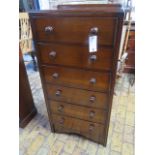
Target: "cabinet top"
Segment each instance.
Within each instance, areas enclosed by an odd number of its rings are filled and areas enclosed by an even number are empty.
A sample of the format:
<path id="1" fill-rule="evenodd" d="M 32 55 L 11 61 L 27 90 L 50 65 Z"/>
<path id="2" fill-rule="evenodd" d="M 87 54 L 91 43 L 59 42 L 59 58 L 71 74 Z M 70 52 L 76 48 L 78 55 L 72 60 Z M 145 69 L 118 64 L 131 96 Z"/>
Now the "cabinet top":
<path id="1" fill-rule="evenodd" d="M 47 10 L 31 11 L 29 12 L 30 16 L 49 16 L 54 15 L 59 16 L 97 16 L 95 15 L 102 16 L 122 16 L 124 15 L 124 11 L 122 5 L 118 4 L 81 4 L 77 5 L 58 5 L 57 9 L 55 10 Z"/>

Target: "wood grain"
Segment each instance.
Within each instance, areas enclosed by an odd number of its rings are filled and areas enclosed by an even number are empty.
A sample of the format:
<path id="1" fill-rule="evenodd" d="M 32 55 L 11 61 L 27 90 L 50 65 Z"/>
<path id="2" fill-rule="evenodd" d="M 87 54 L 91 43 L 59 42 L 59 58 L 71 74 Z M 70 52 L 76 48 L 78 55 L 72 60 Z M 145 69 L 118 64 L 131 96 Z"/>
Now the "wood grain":
<path id="1" fill-rule="evenodd" d="M 112 68 L 112 63 L 113 49 L 108 48 L 104 48 L 100 46 L 98 48 L 97 52 L 91 53 L 89 51 L 89 47 L 87 46 L 70 45 L 64 44 L 55 44 L 52 43 L 48 44 L 38 44 L 39 52 L 38 50 L 40 57 L 42 65 L 43 64 L 53 65 L 53 64 L 65 66 L 70 67 L 74 67 L 90 69 L 107 70 L 111 70 Z M 91 56 L 94 55 L 96 56 L 96 60 L 91 60 Z M 55 52 L 55 55 L 49 55 L 53 52 Z"/>
<path id="2" fill-rule="evenodd" d="M 63 133 L 75 133 L 83 136 L 96 142 L 103 144 L 104 140 L 104 132 L 103 132 L 105 127 L 104 126 L 99 124 L 86 121 L 73 118 L 65 116 L 58 115 L 52 114 L 54 123 L 55 125 L 55 131 L 58 132 Z"/>
<path id="3" fill-rule="evenodd" d="M 42 68 L 44 73 L 45 81 L 48 83 L 61 85 L 75 87 L 75 88 L 79 88 L 91 90 L 104 92 L 108 92 L 109 91 L 110 81 L 110 74 L 106 72 L 98 72 L 88 71 L 80 69 L 70 68 L 54 66 L 46 67 L 43 66 Z M 96 82 L 94 83 L 90 83 L 91 79 L 96 79 Z M 56 78 L 52 77 L 56 74 L 58 74 L 58 77 Z"/>
<path id="4" fill-rule="evenodd" d="M 37 33 L 37 41 L 44 41 L 70 43 L 75 43 L 88 44 L 88 37 L 90 33 L 91 28 L 96 27 L 100 30 L 99 31 L 97 35 L 98 37 L 98 44 L 101 45 L 113 46 L 114 45 L 115 35 L 115 29 L 117 25 L 117 18 L 105 17 L 94 17 L 96 18 L 90 17 L 86 17 L 88 18 L 82 17 L 73 17 L 75 18 L 70 17 L 60 18 L 62 17 L 57 18 L 53 17 L 54 18 L 45 17 L 47 18 L 34 19 L 35 24 Z M 45 27 L 46 27 L 49 26 L 53 27 L 53 31 L 49 33 L 45 33 Z"/>
<path id="5" fill-rule="evenodd" d="M 104 93 L 97 92 L 84 90 L 74 88 L 66 87 L 56 85 L 52 85 L 48 84 L 46 86 L 48 97 L 48 99 L 50 99 L 58 101 L 63 101 L 65 102 L 74 104 L 83 106 L 96 108 L 103 109 L 107 109 L 108 107 L 108 99 L 109 95 Z M 60 90 L 60 95 L 55 94 L 58 92 L 59 92 Z"/>
<path id="6" fill-rule="evenodd" d="M 60 114 L 61 115 L 71 116 L 72 117 L 81 119 L 94 122 L 105 124 L 106 116 L 107 112 L 105 110 L 90 108 L 80 106 L 69 104 L 62 102 L 54 101 L 50 101 L 50 106 L 52 113 Z"/>

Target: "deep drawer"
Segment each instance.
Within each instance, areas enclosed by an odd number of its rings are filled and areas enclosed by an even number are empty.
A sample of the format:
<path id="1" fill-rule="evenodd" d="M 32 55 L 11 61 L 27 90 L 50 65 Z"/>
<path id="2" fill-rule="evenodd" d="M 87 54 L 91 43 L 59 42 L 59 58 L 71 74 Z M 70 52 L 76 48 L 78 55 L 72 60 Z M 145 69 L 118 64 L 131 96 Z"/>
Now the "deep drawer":
<path id="1" fill-rule="evenodd" d="M 55 44 L 51 43 L 53 44 L 38 44 L 38 50 L 40 57 L 41 63 L 44 64 L 54 64 L 68 66 L 83 68 L 95 69 L 106 70 L 111 70 L 112 66 L 113 55 L 113 51 L 112 49 L 99 47 L 97 52 L 93 53 L 89 53 L 89 50 L 87 46 L 83 46 L 71 45 L 70 46 L 63 44 Z"/>
<path id="2" fill-rule="evenodd" d="M 56 132 L 65 133 L 74 133 L 79 134 L 90 139 L 103 144 L 105 136 L 104 132 L 105 126 L 104 126 L 100 124 L 90 122 L 78 119 L 72 118 L 65 116 L 63 116 L 52 114 L 53 124 L 54 122 L 54 127 Z"/>
<path id="3" fill-rule="evenodd" d="M 47 67 L 42 67 L 44 76 L 46 81 L 46 82 L 60 85 L 73 87 L 78 88 L 91 90 L 100 91 L 109 91 L 110 81 L 110 74 L 106 72 L 96 72 L 85 70 L 72 68 L 60 67 L 53 66 L 49 67 L 45 66 Z"/>
<path id="4" fill-rule="evenodd" d="M 62 102 L 54 101 L 49 101 L 50 103 L 50 108 L 53 114 L 54 113 L 62 115 L 70 116 L 72 117 L 81 119 L 94 122 L 96 123 L 100 123 L 105 124 L 106 119 L 107 115 L 107 112 L 104 110 L 92 108 L 84 107 L 70 104 Z"/>
<path id="5" fill-rule="evenodd" d="M 44 18 L 42 17 L 33 19 L 34 24 L 36 33 L 36 39 L 39 41 L 47 41 L 56 42 L 71 43 L 75 43 L 88 44 L 88 36 L 92 33 L 91 30 L 93 28 L 98 28 L 98 33 L 97 31 L 98 39 L 98 44 L 101 45 L 113 46 L 116 35 L 117 22 L 117 18 L 111 17 L 64 17 L 66 18 L 58 17 L 49 17 L 51 16 Z"/>
<path id="6" fill-rule="evenodd" d="M 46 87 L 49 100 L 50 99 L 58 101 L 62 101 L 66 102 L 83 106 L 93 107 L 96 108 L 107 109 L 108 107 L 108 94 L 96 92 L 83 90 L 79 89 L 72 88 L 60 86 L 47 84 Z"/>

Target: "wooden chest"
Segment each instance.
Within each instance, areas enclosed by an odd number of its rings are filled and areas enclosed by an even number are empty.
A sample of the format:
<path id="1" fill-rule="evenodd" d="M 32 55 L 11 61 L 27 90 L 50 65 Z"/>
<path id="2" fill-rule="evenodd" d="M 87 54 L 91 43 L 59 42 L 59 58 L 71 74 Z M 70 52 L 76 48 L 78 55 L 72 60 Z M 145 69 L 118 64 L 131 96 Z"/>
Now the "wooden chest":
<path id="1" fill-rule="evenodd" d="M 68 133 L 73 133 L 78 134 L 106 146 L 112 103 L 117 63 L 117 59 L 119 48 L 123 19 L 123 12 L 121 8 L 99 7 L 92 7 L 87 5 L 86 11 L 83 7 L 76 9 L 66 9 L 50 11 L 31 12 L 30 17 L 37 54 L 42 84 L 46 102 L 51 128 L 53 132 Z M 92 35 L 96 35 L 98 39 L 97 44 L 97 52 L 90 52 L 88 39 Z"/>
<path id="2" fill-rule="evenodd" d="M 35 107 L 32 95 L 30 86 L 26 70 L 24 62 L 22 53 L 20 47 L 19 49 L 19 126 L 22 128 L 24 128 L 32 119 L 37 113 L 36 107 Z"/>

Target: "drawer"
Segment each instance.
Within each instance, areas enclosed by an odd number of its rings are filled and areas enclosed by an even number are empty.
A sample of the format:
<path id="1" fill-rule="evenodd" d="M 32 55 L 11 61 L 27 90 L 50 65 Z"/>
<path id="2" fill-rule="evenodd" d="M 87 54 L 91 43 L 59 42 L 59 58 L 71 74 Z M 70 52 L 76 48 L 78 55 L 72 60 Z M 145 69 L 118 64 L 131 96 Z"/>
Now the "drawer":
<path id="1" fill-rule="evenodd" d="M 101 45 L 113 46 L 116 35 L 117 23 L 117 18 L 113 17 L 49 17 L 51 16 L 44 18 L 42 17 L 33 19 L 34 24 L 36 33 L 36 37 L 37 41 L 47 41 L 54 42 L 73 43 L 88 44 L 88 36 L 93 33 L 97 33 L 98 37 L 98 44 Z M 92 28 L 98 28 L 98 32 L 93 31 Z"/>
<path id="2" fill-rule="evenodd" d="M 52 118 L 54 125 L 54 127 L 56 132 L 65 133 L 74 133 L 79 134 L 89 139 L 93 140 L 97 142 L 102 143 L 104 142 L 105 134 L 104 135 L 105 126 L 104 126 L 100 124 L 90 122 L 78 119 L 72 118 L 65 116 L 63 116 L 52 114 Z"/>
<path id="3" fill-rule="evenodd" d="M 62 102 L 54 101 L 49 101 L 50 103 L 50 108 L 52 112 L 53 113 L 63 115 L 69 116 L 85 120 L 95 122 L 104 124 L 107 116 L 107 112 L 104 110 L 97 109 L 93 108 L 84 107 L 75 105 Z"/>
<path id="4" fill-rule="evenodd" d="M 83 68 L 94 69 L 106 70 L 110 70 L 112 67 L 113 53 L 112 49 L 107 48 L 99 47 L 97 52 L 93 53 L 90 53 L 88 48 L 87 46 L 69 45 L 61 44 L 56 44 L 50 43 L 52 44 L 38 44 L 38 50 L 42 64 L 52 64 L 68 66 Z"/>
<path id="5" fill-rule="evenodd" d="M 46 82 L 60 85 L 67 86 L 84 89 L 99 91 L 109 91 L 110 81 L 110 74 L 106 72 L 95 72 L 86 70 L 70 68 L 61 67 L 53 66 L 49 67 L 45 66 L 47 67 L 41 67 L 43 68 L 43 72 Z"/>
<path id="6" fill-rule="evenodd" d="M 63 101 L 69 103 L 75 104 L 78 105 L 91 107 L 98 108 L 107 109 L 108 107 L 108 94 L 96 92 L 83 90 L 79 89 L 72 88 L 66 87 L 56 85 L 52 85 L 48 84 L 46 86 L 48 97 L 48 99 L 50 99 L 58 101 Z"/>

